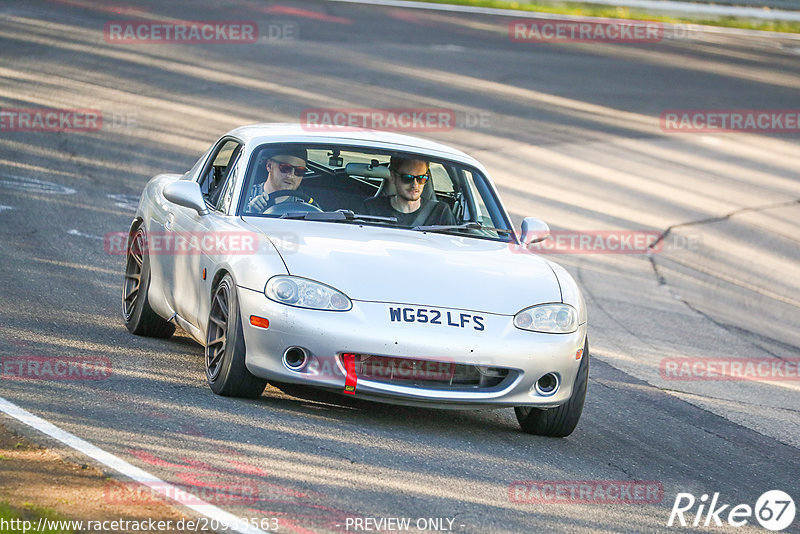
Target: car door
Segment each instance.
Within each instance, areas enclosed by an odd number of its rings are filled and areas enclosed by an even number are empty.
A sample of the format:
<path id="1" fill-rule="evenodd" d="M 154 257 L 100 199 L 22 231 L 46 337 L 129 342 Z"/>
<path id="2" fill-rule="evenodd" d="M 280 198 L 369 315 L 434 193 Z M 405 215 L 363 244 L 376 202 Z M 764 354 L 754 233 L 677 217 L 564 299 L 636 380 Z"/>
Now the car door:
<path id="1" fill-rule="evenodd" d="M 223 228 L 229 225 L 225 221 L 230 202 L 230 193 L 237 177 L 236 171 L 243 144 L 234 138 L 222 138 L 197 179 L 210 214 L 200 216 L 195 210 L 171 204 L 168 220 L 174 243 L 173 266 L 171 281 L 173 307 L 180 317 L 199 328 L 198 308 L 204 286 L 204 275 L 213 270 L 206 253 L 208 248 L 213 246 Z"/>

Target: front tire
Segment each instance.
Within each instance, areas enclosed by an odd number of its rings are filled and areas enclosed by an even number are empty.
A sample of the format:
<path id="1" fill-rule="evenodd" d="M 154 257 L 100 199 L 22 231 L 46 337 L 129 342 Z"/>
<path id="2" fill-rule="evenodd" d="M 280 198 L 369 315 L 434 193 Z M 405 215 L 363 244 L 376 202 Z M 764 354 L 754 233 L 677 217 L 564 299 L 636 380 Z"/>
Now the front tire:
<path id="1" fill-rule="evenodd" d="M 265 388 L 268 381 L 257 377 L 248 371 L 245 365 L 245 345 L 236 289 L 232 277 L 227 273 L 214 290 L 209 315 L 205 353 L 205 363 L 207 380 L 210 387 L 215 394 L 226 396 L 253 398 L 259 397 Z"/>
<path id="2" fill-rule="evenodd" d="M 150 267 L 149 256 L 146 252 L 146 239 L 144 229 L 139 226 L 129 240 L 126 257 L 126 268 L 122 296 L 122 310 L 124 322 L 130 333 L 137 335 L 161 338 L 168 338 L 175 332 L 175 326 L 158 315 L 153 311 L 149 303 L 148 296 L 150 281 Z"/>
<path id="3" fill-rule="evenodd" d="M 570 435 L 576 427 L 581 416 L 588 387 L 589 353 L 588 337 L 585 342 L 583 353 L 570 399 L 566 403 L 554 408 L 516 407 L 514 408 L 517 419 L 523 431 L 530 434 L 552 437 L 565 437 Z"/>

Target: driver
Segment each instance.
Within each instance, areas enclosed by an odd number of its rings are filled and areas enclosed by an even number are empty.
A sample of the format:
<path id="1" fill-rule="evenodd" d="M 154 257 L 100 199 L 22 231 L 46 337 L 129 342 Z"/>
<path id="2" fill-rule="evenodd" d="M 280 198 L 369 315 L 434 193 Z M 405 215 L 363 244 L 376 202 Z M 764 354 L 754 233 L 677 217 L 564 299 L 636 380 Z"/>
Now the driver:
<path id="1" fill-rule="evenodd" d="M 266 162 L 267 179 L 261 186 L 257 186 L 256 196 L 249 201 L 246 211 L 262 213 L 267 208 L 269 195 L 277 191 L 296 190 L 300 185 L 307 169 L 306 165 L 307 155 L 306 148 L 285 148 L 278 153 L 271 155 Z M 282 202 L 290 197 L 283 197 L 274 202 Z"/>

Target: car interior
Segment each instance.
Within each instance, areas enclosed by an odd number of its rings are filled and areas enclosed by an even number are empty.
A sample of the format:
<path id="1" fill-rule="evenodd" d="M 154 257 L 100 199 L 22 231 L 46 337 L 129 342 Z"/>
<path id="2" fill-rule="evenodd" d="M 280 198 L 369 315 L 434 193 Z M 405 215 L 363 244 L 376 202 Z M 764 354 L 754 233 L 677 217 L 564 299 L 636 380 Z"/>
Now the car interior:
<path id="1" fill-rule="evenodd" d="M 297 191 L 297 198 L 288 198 L 291 202 L 283 202 L 259 213 L 247 209 L 248 202 L 260 191 L 260 186 L 267 180 L 266 161 L 281 150 L 274 145 L 267 145 L 255 151 L 248 169 L 240 211 L 240 215 L 274 217 L 279 217 L 289 212 L 348 210 L 358 214 L 364 201 L 370 197 L 394 194 L 390 178 L 389 162 L 393 152 L 380 153 L 374 149 L 324 147 L 308 147 L 307 171 Z M 484 226 L 503 229 L 510 228 L 497 205 L 497 201 L 476 170 L 449 161 L 437 161 L 424 157 L 430 162 L 429 179 L 423 188 L 422 195 L 424 199 L 435 199 L 448 205 L 454 214 L 456 223 L 477 222 Z M 507 235 L 481 230 L 470 233 L 508 240 Z M 412 154 L 396 153 L 401 156 L 416 157 Z"/>

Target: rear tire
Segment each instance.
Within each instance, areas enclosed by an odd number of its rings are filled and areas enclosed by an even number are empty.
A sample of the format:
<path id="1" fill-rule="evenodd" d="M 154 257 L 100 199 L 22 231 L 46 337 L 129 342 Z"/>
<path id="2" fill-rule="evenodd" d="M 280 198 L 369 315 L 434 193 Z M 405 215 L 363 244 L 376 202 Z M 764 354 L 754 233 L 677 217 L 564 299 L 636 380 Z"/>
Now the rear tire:
<path id="1" fill-rule="evenodd" d="M 565 437 L 570 435 L 576 427 L 581 416 L 588 387 L 589 353 L 588 337 L 585 342 L 583 353 L 570 399 L 564 404 L 554 408 L 516 407 L 514 408 L 517 419 L 523 431 L 530 434 L 553 437 Z"/>
<path id="2" fill-rule="evenodd" d="M 168 338 L 175 332 L 175 326 L 154 312 L 149 303 L 148 293 L 150 282 L 150 266 L 149 257 L 146 251 L 146 239 L 144 229 L 138 226 L 129 238 L 126 259 L 126 267 L 122 295 L 122 310 L 124 322 L 130 333 L 137 335 L 161 338 Z"/>
<path id="3" fill-rule="evenodd" d="M 212 391 L 217 395 L 250 398 L 258 398 L 265 388 L 268 381 L 255 376 L 246 368 L 245 361 L 246 350 L 236 288 L 231 276 L 227 273 L 214 290 L 210 307 L 205 350 L 205 362 L 207 381 Z"/>

